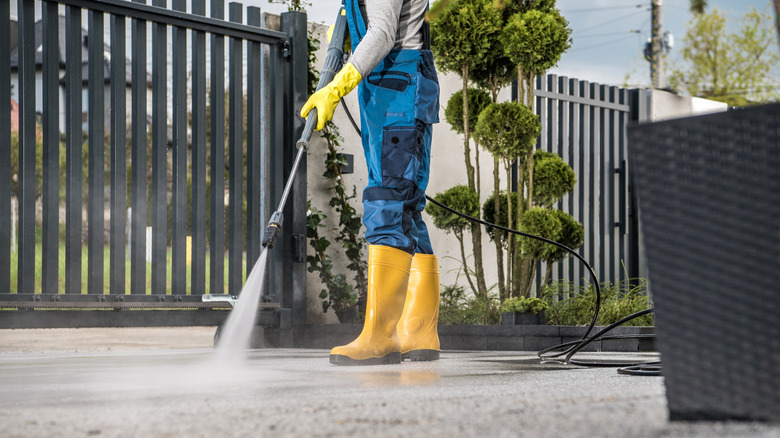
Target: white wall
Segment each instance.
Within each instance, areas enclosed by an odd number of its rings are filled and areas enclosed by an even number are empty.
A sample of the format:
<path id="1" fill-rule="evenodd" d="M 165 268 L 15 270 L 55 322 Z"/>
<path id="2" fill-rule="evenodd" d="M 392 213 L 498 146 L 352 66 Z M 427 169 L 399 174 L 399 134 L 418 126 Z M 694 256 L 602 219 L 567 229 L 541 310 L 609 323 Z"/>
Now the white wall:
<path id="1" fill-rule="evenodd" d="M 650 115 L 652 121 L 660 121 L 696 115 L 701 115 L 710 113 L 726 111 L 728 107 L 726 103 L 694 97 L 682 96 L 662 90 L 648 90 L 649 95 Z"/>

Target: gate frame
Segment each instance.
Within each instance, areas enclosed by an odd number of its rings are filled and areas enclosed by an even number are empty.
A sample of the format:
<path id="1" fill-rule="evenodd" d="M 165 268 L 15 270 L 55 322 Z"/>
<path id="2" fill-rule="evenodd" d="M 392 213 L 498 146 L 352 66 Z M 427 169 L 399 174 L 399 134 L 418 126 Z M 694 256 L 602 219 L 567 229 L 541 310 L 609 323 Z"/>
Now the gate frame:
<path id="1" fill-rule="evenodd" d="M 205 17 L 204 0 L 192 0 L 194 14 L 185 13 L 185 0 L 174 0 L 173 9 L 145 4 L 138 1 L 104 0 L 64 0 L 54 1 L 44 0 L 39 3 L 48 21 L 54 13 L 59 21 L 58 6 L 63 5 L 66 9 L 66 16 L 73 16 L 67 32 L 78 34 L 77 41 L 81 44 L 81 9 L 90 10 L 90 53 L 101 53 L 92 49 L 92 39 L 98 40 L 102 48 L 103 19 L 111 22 L 111 41 L 123 56 L 111 56 L 111 66 L 120 72 L 111 80 L 112 90 L 116 89 L 116 96 L 112 92 L 111 105 L 118 111 L 112 111 L 111 126 L 111 144 L 106 144 L 104 148 L 91 148 L 90 154 L 99 152 L 101 157 L 107 147 L 111 147 L 112 158 L 117 150 L 121 153 L 125 151 L 125 96 L 127 62 L 125 52 L 125 28 L 130 25 L 134 42 L 139 38 L 139 44 L 133 44 L 133 58 L 142 55 L 143 61 L 131 60 L 134 96 L 130 109 L 137 115 L 151 115 L 155 123 L 165 116 L 166 110 L 160 117 L 159 107 L 150 114 L 146 114 L 146 21 L 152 22 L 153 33 L 162 28 L 161 36 L 170 25 L 175 39 L 190 30 L 193 36 L 193 65 L 199 48 L 205 49 L 205 35 L 210 35 L 212 39 L 212 67 L 225 64 L 215 55 L 224 54 L 224 40 L 227 36 L 231 49 L 239 51 L 238 59 L 229 59 L 236 74 L 231 76 L 231 86 L 243 87 L 241 71 L 243 67 L 242 44 L 246 40 L 248 57 L 246 64 L 249 71 L 247 87 L 248 103 L 247 150 L 248 166 L 252 166 L 247 176 L 247 196 L 251 196 L 256 202 L 248 202 L 247 234 L 249 241 L 246 258 L 241 254 L 241 233 L 230 233 L 227 240 L 232 242 L 228 257 L 231 265 L 229 282 L 233 289 L 227 294 L 210 295 L 225 298 L 218 301 L 206 301 L 203 293 L 193 294 L 197 286 L 184 293 L 151 293 L 135 284 L 125 291 L 124 267 L 120 275 L 112 272 L 109 283 L 120 288 L 110 288 L 111 294 L 102 293 L 103 278 L 102 271 L 95 278 L 89 273 L 88 280 L 99 279 L 100 283 L 94 287 L 91 283 L 87 294 L 81 292 L 80 273 L 76 276 L 74 266 L 81 267 L 81 240 L 71 239 L 65 244 L 68 251 L 66 274 L 66 293 L 45 293 L 41 291 L 10 293 L 10 251 L 11 216 L 10 212 L 0 216 L 0 229 L 9 230 L 0 234 L 0 309 L 5 309 L 0 320 L 0 328 L 27 328 L 119 326 L 218 325 L 225 319 L 231 306 L 225 303 L 240 292 L 244 279 L 241 275 L 241 265 L 246 264 L 248 273 L 260 253 L 260 240 L 270 203 L 279 198 L 296 152 L 295 143 L 303 128 L 303 121 L 298 117 L 295 109 L 300 107 L 306 98 L 307 82 L 307 22 L 305 12 L 288 12 L 281 15 L 281 31 L 276 31 L 260 27 L 260 8 L 252 7 L 247 8 L 247 24 L 241 24 L 244 7 L 239 3 L 229 3 L 230 21 L 221 20 L 220 5 L 225 11 L 222 0 L 213 0 L 212 5 L 212 17 Z M 268 290 L 259 307 L 259 325 L 285 327 L 296 321 L 305 321 L 306 314 L 305 245 L 296 245 L 301 235 L 305 244 L 306 224 L 306 185 L 304 160 L 292 191 L 292 202 L 287 203 L 285 214 L 289 221 L 280 234 L 281 242 L 269 256 Z M 19 265 L 19 286 L 28 291 L 33 288 L 34 280 L 31 268 L 34 264 L 35 239 L 29 230 L 34 230 L 34 195 L 31 200 L 23 197 L 35 193 L 35 134 L 34 113 L 35 109 L 34 16 L 35 2 L 20 2 L 19 7 L 19 60 L 20 131 L 19 138 L 20 158 L 20 218 Z M 124 211 L 119 212 L 124 202 L 112 203 L 111 263 L 125 265 L 124 227 L 115 226 L 126 224 Z M 66 100 L 80 107 L 82 90 L 80 73 L 81 65 L 80 54 L 69 57 L 68 70 L 79 74 L 72 74 L 66 93 Z M 81 122 L 75 123 L 75 117 L 70 125 L 59 127 L 56 113 L 52 122 L 52 111 L 59 111 L 56 103 L 48 110 L 44 109 L 44 120 L 51 122 L 44 125 L 44 140 L 49 133 L 49 146 L 58 141 L 59 133 L 52 135 L 51 128 L 81 133 Z M 193 107 L 200 108 L 204 128 L 202 132 L 193 126 L 193 160 L 206 158 L 199 152 L 196 158 L 195 141 L 205 148 L 205 90 L 193 90 Z M 173 141 L 187 141 L 187 132 L 180 129 L 186 125 L 176 107 L 181 105 L 181 91 L 173 93 L 174 132 Z M 58 259 L 58 245 L 58 235 L 50 232 L 42 254 L 44 266 Z M 127 190 L 127 178 L 114 179 L 114 172 L 121 173 L 123 160 L 112 160 L 111 167 L 112 171 L 111 190 L 121 194 Z M 173 250 L 177 255 L 173 260 L 175 276 L 177 264 L 183 281 L 184 251 L 175 251 L 177 243 L 183 246 L 185 233 L 171 231 L 174 236 Z M 103 111 L 89 111 L 90 138 L 97 138 L 103 126 Z M 145 239 L 134 239 L 133 242 L 141 241 L 136 248 L 131 248 L 131 266 L 145 264 Z M 186 50 L 172 54 L 174 69 L 179 69 L 177 75 L 186 74 Z M 193 265 L 204 269 L 205 239 L 198 239 L 201 254 L 193 244 Z M 10 68 L 0 68 L 0 84 L 9 84 L 0 90 L 0 97 L 7 96 L 10 101 Z M 10 203 L 10 170 L 7 177 L 0 178 L 0 201 Z M 10 33 L 0 33 L 0 57 L 5 56 L 10 60 Z M 58 215 L 50 214 L 43 217 L 44 229 L 57 231 L 59 225 Z M 146 225 L 145 212 L 138 211 L 130 224 L 144 233 Z M 80 212 L 78 217 L 66 222 L 66 236 L 81 231 Z M 87 90 L 91 99 L 103 90 L 104 82 L 91 80 Z M 0 20 L 10 20 L 10 0 L 0 0 Z M 51 203 L 52 196 L 58 196 L 59 182 L 45 186 L 44 195 Z M 44 268 L 47 287 L 57 284 L 56 269 Z M 10 110 L 0 110 L 0 128 L 10 124 Z M 174 205 L 181 202 L 186 207 L 186 191 L 184 200 L 174 181 Z M 44 65 L 57 50 L 46 50 L 54 39 L 48 38 L 49 44 L 44 44 Z M 82 193 L 80 178 L 68 178 L 74 192 Z M 204 70 L 193 68 L 193 75 L 197 77 L 198 84 L 205 84 Z M 201 196 L 205 197 L 205 181 L 197 185 L 193 177 L 193 198 L 197 187 Z M 90 180 L 88 191 L 96 193 L 104 187 L 102 182 L 95 184 Z M 89 252 L 89 265 L 104 263 L 101 246 L 99 261 Z M 135 178 L 142 184 L 134 188 L 137 192 L 146 193 L 145 178 Z M 145 147 L 135 147 L 140 155 L 133 158 L 145 163 Z M 221 93 L 223 105 L 213 108 L 224 108 L 224 92 L 220 91 L 212 94 L 213 103 L 218 101 Z M 45 87 L 54 83 L 58 76 L 45 73 L 50 78 L 44 82 L 44 90 L 52 90 Z M 132 138 L 142 140 L 146 146 L 145 131 L 138 130 Z M 212 85 L 224 84 L 223 75 L 212 76 Z M 153 59 L 163 60 L 167 57 L 153 47 Z M 98 216 L 90 196 L 90 219 Z M 3 140 L 10 143 L 10 129 L 0 130 L 4 136 Z M 73 153 L 67 165 L 81 165 Z M 97 240 L 94 236 L 90 227 L 89 243 L 91 249 Z M 81 197 L 75 194 L 71 202 L 78 196 L 78 212 L 82 207 Z M 219 120 L 219 111 L 213 111 L 212 121 Z M 237 173 L 232 182 L 241 183 L 241 174 Z M 50 93 L 43 92 L 47 102 L 51 103 Z M 165 6 L 165 0 L 155 0 L 155 4 Z M 99 120 L 101 126 L 93 130 L 94 121 Z M 44 170 L 44 177 L 58 174 Z M 136 124 L 146 130 L 146 121 Z M 173 170 L 175 180 L 177 165 L 174 159 Z M 205 216 L 206 212 L 195 212 L 193 216 L 199 215 Z M 145 210 L 145 205 L 138 203 L 139 210 Z M 145 164 L 135 171 L 147 170 Z M 271 84 L 264 90 L 259 84 Z M 276 84 L 282 84 L 282 90 L 278 92 Z M 1 160 L 8 148 L 2 148 Z M 142 195 L 140 202 L 146 202 L 146 195 Z M 241 225 L 240 217 L 232 223 Z M 172 285 L 176 284 L 173 275 L 170 279 Z M 268 129 L 265 133 L 260 129 L 261 125 Z M 232 158 L 240 158 L 240 150 Z M 205 281 L 201 270 L 197 275 Z M 197 226 L 205 234 L 205 227 Z M 100 32 L 100 37 L 96 39 L 95 32 Z M 181 73 L 181 66 L 185 66 L 185 72 Z M 97 69 L 90 69 L 91 76 Z M 220 121 L 215 127 L 224 126 Z M 145 268 L 141 277 L 146 278 Z M 33 221 L 26 217 L 31 213 Z M 67 311 L 60 311 L 56 309 L 72 309 Z M 193 176 L 196 171 L 193 161 Z M 268 185 L 262 190 L 265 180 Z M 44 42 L 48 33 L 44 31 Z M 265 118 L 261 117 L 261 112 L 265 112 Z M 50 67 L 58 64 L 49 62 Z M 257 74 L 251 74 L 253 67 Z M 52 213 L 50 207 L 45 211 Z M 137 203 L 134 195 L 132 201 Z M 96 28 L 93 32 L 93 22 Z M 10 157 L 5 162 L 10 163 Z"/>

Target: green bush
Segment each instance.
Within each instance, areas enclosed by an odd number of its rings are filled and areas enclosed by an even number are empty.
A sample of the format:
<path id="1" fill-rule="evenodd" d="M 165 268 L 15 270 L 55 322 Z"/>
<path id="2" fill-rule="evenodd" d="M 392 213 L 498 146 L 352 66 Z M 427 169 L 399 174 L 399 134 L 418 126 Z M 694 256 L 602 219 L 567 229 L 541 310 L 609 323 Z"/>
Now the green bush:
<path id="1" fill-rule="evenodd" d="M 520 222 L 520 231 L 552 240 L 557 241 L 560 236 L 562 229 L 562 225 L 558 216 L 554 211 L 539 207 L 533 207 L 525 213 Z M 548 244 L 536 239 L 524 237 L 519 237 L 521 248 L 525 256 L 537 259 L 548 259 L 556 249 L 555 245 Z"/>
<path id="2" fill-rule="evenodd" d="M 575 172 L 559 155 L 541 150 L 537 150 L 534 154 L 534 195 L 533 200 L 536 205 L 552 208 L 552 205 L 559 200 L 566 194 L 572 191 L 577 181 Z"/>
<path id="3" fill-rule="evenodd" d="M 501 313 L 512 313 L 516 312 L 527 313 L 539 313 L 546 310 L 548 308 L 548 304 L 543 300 L 539 298 L 519 297 L 521 298 L 511 297 L 504 301 L 501 306 Z"/>
<path id="4" fill-rule="evenodd" d="M 560 281 L 551 283 L 545 287 L 542 296 L 549 306 L 546 312 L 547 324 L 556 325 L 587 325 L 591 322 L 596 306 L 596 291 L 592 285 L 581 287 L 574 286 L 571 282 Z M 602 284 L 600 312 L 597 321 L 597 325 L 608 325 L 630 315 L 652 307 L 651 300 L 647 293 L 647 281 L 643 279 L 634 279 L 615 284 Z M 624 325 L 630 326 L 651 326 L 655 323 L 652 313 L 630 321 Z"/>
<path id="5" fill-rule="evenodd" d="M 524 69 L 536 75 L 540 75 L 557 64 L 562 54 L 570 47 L 572 42 L 570 36 L 572 31 L 567 20 L 551 4 L 546 10 L 533 9 L 512 16 L 507 23 L 501 36 L 501 41 L 505 48 L 505 55 Z"/>
<path id="6" fill-rule="evenodd" d="M 455 285 L 444 286 L 441 292 L 441 297 L 439 313 L 439 323 L 446 325 L 497 325 L 500 321 L 500 314 L 498 311 L 498 301 L 496 297 L 489 294 L 487 299 L 482 296 L 477 296 L 467 295 L 463 286 Z"/>
<path id="7" fill-rule="evenodd" d="M 489 151 L 494 157 L 504 160 L 506 164 L 521 157 L 525 157 L 532 149 L 541 131 L 541 124 L 538 117 L 528 106 L 515 102 L 491 103 L 481 112 L 474 130 L 475 137 L 485 149 Z"/>
<path id="8" fill-rule="evenodd" d="M 476 192 L 464 185 L 458 185 L 434 196 L 435 200 L 447 206 L 456 210 L 475 217 L 479 217 L 479 198 Z M 471 225 L 469 221 L 436 205 L 431 203 L 426 206 L 426 212 L 432 216 L 434 224 L 437 228 L 441 229 L 448 233 L 454 232 L 460 233 Z"/>
<path id="9" fill-rule="evenodd" d="M 495 208 L 495 191 L 483 204 L 482 210 L 484 219 L 488 222 L 513 229 L 517 229 L 517 215 L 513 216 L 512 224 L 508 223 L 508 198 L 505 192 L 501 192 L 499 198 L 500 210 L 498 215 L 496 215 Z M 507 241 L 507 232 L 490 227 L 485 228 L 492 241 L 495 241 L 497 235 L 501 240 L 502 244 L 506 247 Z M 518 196 L 516 192 L 512 192 L 510 195 L 513 207 L 518 206 Z"/>
<path id="10" fill-rule="evenodd" d="M 469 128 L 473 131 L 478 121 L 479 114 L 491 103 L 491 99 L 488 93 L 477 88 L 467 88 L 468 107 L 469 111 L 468 118 Z M 463 112 L 463 100 L 462 91 L 459 90 L 452 94 L 448 101 L 445 111 L 445 119 L 454 131 L 460 134 L 464 133 Z"/>

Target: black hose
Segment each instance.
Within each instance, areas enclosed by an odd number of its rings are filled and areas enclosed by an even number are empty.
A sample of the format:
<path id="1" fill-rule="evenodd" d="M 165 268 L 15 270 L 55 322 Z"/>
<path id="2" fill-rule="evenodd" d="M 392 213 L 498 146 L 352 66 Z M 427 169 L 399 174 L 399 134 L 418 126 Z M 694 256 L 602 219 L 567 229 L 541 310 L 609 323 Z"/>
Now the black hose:
<path id="1" fill-rule="evenodd" d="M 485 226 L 504 231 L 508 233 L 514 234 L 538 240 L 554 245 L 567 251 L 575 256 L 588 270 L 593 280 L 596 292 L 596 309 L 592 320 L 581 340 L 585 340 L 595 325 L 600 309 L 601 291 L 597 276 L 592 268 L 581 255 L 572 249 L 556 241 L 517 230 L 491 223 L 456 210 L 437 201 L 426 194 L 426 199 L 432 203 L 452 213 L 471 221 L 479 223 Z M 563 352 L 550 357 L 557 357 L 566 354 L 569 350 Z"/>

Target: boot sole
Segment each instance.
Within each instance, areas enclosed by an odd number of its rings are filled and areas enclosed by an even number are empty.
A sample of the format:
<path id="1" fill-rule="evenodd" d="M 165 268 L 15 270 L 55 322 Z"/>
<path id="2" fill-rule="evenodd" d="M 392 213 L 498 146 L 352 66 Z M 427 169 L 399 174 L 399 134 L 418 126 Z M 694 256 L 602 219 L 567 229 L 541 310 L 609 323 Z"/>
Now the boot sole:
<path id="1" fill-rule="evenodd" d="M 420 349 L 422 350 L 413 350 L 408 352 L 401 355 L 401 360 L 420 361 L 434 361 L 439 360 L 440 356 L 440 352 L 437 350 Z"/>
<path id="2" fill-rule="evenodd" d="M 345 355 L 331 354 L 329 358 L 330 364 L 342 366 L 355 366 L 376 365 L 401 364 L 401 352 L 394 352 L 379 358 L 371 358 L 359 360 L 351 358 Z"/>

